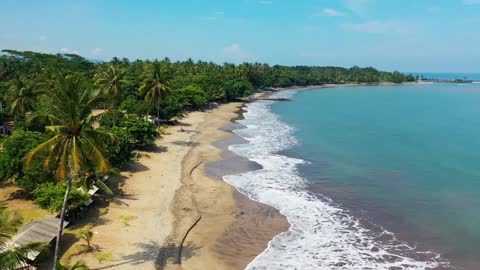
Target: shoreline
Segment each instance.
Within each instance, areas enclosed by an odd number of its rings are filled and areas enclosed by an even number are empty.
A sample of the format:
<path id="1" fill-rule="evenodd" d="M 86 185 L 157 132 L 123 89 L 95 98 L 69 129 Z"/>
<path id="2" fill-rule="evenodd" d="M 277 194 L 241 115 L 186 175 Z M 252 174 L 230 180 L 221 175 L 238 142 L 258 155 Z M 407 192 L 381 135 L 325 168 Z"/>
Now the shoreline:
<path id="1" fill-rule="evenodd" d="M 170 236 L 167 245 L 172 246 L 174 252 L 178 252 L 178 244 L 185 237 L 185 233 L 201 215 L 201 219 L 189 233 L 184 243 L 182 255 L 182 264 L 178 264 L 177 258 L 171 254 L 164 254 L 163 259 L 166 263 L 165 269 L 243 269 L 266 248 L 270 240 L 276 235 L 288 229 L 288 224 L 285 217 L 280 215 L 276 209 L 252 200 L 237 191 L 235 187 L 218 178 L 207 174 L 207 165 L 223 160 L 226 150 L 218 147 L 217 142 L 232 137 L 233 133 L 221 129 L 232 124 L 232 119 L 238 117 L 238 111 L 243 104 L 242 102 L 224 104 L 213 110 L 205 121 L 199 125 L 198 133 L 192 136 L 192 141 L 195 145 L 185 157 L 182 163 L 182 186 L 176 193 L 172 212 L 176 218 L 173 226 L 174 230 Z"/>

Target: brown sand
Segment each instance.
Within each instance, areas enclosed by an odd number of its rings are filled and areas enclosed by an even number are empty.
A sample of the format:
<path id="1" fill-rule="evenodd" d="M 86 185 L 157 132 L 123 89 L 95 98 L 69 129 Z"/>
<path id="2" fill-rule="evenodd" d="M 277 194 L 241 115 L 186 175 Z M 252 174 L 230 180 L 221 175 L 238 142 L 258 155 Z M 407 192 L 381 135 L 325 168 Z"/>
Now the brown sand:
<path id="1" fill-rule="evenodd" d="M 156 259 L 165 239 L 172 229 L 173 217 L 170 210 L 176 190 L 180 187 L 181 163 L 190 148 L 190 138 L 197 128 L 198 124 L 202 122 L 207 113 L 194 112 L 182 121 L 182 125 L 172 127 L 168 129 L 168 134 L 157 140 L 155 149 L 147 152 L 141 152 L 139 161 L 129 165 L 129 172 L 123 173 L 126 178 L 122 187 L 123 194 L 108 206 L 108 210 L 95 221 L 96 225 L 91 229 L 95 234 L 93 241 L 94 245 L 98 247 L 98 251 L 80 257 L 92 269 L 155 269 Z"/>
<path id="2" fill-rule="evenodd" d="M 167 244 L 171 248 L 164 255 L 163 259 L 168 269 L 242 269 L 267 247 L 268 242 L 276 235 L 288 229 L 288 224 L 283 216 L 279 215 L 275 209 L 250 200 L 226 183 L 207 176 L 204 171 L 206 164 L 221 159 L 222 150 L 211 144 L 232 134 L 218 129 L 230 124 L 230 120 L 237 116 L 236 112 L 242 104 L 238 103 L 230 103 L 213 110 L 198 127 L 198 132 L 191 139 L 194 146 L 184 158 L 182 166 L 182 187 L 177 191 L 173 211 L 175 218 L 174 230 Z M 186 232 L 201 215 L 201 219 L 188 235 L 183 248 L 181 266 L 177 259 L 178 247 Z"/>
<path id="3" fill-rule="evenodd" d="M 0 186 L 0 202 L 5 203 L 9 210 L 14 210 L 18 212 L 22 218 L 22 223 L 25 224 L 39 219 L 46 215 L 50 214 L 49 212 L 38 207 L 31 198 L 28 197 L 26 192 L 19 187 L 11 183 L 2 183 Z"/>

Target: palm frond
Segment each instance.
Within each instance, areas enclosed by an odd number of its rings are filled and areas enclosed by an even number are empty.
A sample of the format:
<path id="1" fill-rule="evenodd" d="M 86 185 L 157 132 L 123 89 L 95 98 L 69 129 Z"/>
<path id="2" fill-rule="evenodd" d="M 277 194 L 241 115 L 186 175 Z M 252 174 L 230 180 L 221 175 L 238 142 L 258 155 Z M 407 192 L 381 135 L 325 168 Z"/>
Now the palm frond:
<path id="1" fill-rule="evenodd" d="M 85 150 L 84 154 L 88 157 L 85 157 L 93 164 L 97 171 L 101 172 L 102 173 L 108 172 L 110 169 L 110 165 L 108 159 L 104 156 L 102 152 L 92 140 L 91 138 L 87 137 L 83 138 L 84 142 L 82 144 L 84 150 Z"/>
<path id="2" fill-rule="evenodd" d="M 5 270 L 14 270 L 23 264 L 27 264 L 29 261 L 29 254 L 33 253 L 45 251 L 47 250 L 48 245 L 44 243 L 32 243 L 22 246 L 17 246 L 12 243 L 4 244 L 3 249 L 0 253 L 0 269 Z"/>
<path id="3" fill-rule="evenodd" d="M 30 151 L 24 158 L 24 162 L 25 166 L 29 167 L 37 160 L 43 155 L 47 154 L 48 153 L 50 154 L 55 145 L 61 140 L 63 136 L 59 134 L 35 147 L 35 148 Z M 50 161 L 45 161 L 48 162 Z"/>

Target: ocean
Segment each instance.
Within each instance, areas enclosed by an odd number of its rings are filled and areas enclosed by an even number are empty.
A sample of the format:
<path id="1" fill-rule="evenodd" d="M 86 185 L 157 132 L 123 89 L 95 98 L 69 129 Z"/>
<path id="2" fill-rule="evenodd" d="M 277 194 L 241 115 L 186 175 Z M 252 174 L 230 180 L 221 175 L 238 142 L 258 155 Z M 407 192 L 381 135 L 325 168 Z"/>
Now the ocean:
<path id="1" fill-rule="evenodd" d="M 224 180 L 252 199 L 273 206 L 286 216 L 291 226 L 288 231 L 277 236 L 269 243 L 269 247 L 250 264 L 248 269 L 480 269 L 480 166 L 480 84 L 423 84 L 418 85 L 342 87 L 310 90 L 290 90 L 277 93 L 274 96 L 290 98 L 291 102 L 260 101 L 247 104 L 243 119 L 237 122 L 243 126 L 233 131 L 249 142 L 229 146 L 230 150 L 261 165 L 261 169 L 240 174 L 224 176 Z"/>

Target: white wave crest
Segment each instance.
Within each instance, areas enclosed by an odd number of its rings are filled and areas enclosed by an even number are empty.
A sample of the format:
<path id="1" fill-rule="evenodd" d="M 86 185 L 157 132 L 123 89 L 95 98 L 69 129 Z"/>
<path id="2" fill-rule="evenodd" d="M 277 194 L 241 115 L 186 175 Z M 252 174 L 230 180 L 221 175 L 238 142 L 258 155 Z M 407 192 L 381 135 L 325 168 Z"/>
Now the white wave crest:
<path id="1" fill-rule="evenodd" d="M 277 154 L 281 150 L 289 149 L 298 142 L 292 134 L 293 128 L 282 122 L 270 110 L 271 101 L 260 101 L 249 104 L 246 108 L 245 119 L 238 121 L 247 128 L 233 131 L 250 142 L 245 144 L 231 145 L 229 149 L 239 155 L 261 164 L 263 169 L 236 175 L 224 176 L 224 180 L 252 199 L 273 206 L 286 216 L 291 226 L 288 231 L 277 236 L 269 243 L 268 248 L 246 267 L 250 270 L 271 269 L 299 269 L 303 270 L 310 269 L 426 269 L 448 264 L 435 254 L 430 252 L 421 252 L 395 239 L 394 235 L 388 231 L 374 232 L 362 227 L 358 220 L 332 203 L 330 199 L 317 196 L 305 190 L 307 180 L 297 174 L 297 166 L 305 161 Z M 293 95 L 295 91 L 277 93 L 277 97 L 288 97 Z"/>

